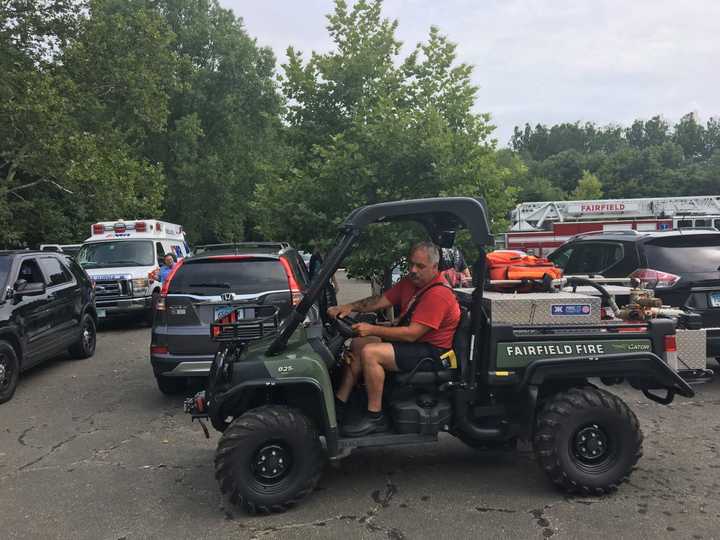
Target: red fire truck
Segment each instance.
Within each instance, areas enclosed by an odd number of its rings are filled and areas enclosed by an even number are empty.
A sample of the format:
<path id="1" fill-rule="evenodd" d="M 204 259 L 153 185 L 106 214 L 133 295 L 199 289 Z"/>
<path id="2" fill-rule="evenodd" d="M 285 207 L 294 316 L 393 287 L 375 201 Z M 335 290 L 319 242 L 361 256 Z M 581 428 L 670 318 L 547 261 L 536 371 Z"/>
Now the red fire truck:
<path id="1" fill-rule="evenodd" d="M 685 197 L 572 201 L 533 202 L 519 204 L 511 213 L 511 226 L 508 232 L 496 237 L 496 246 L 508 249 L 518 249 L 537 256 L 546 256 L 575 235 L 595 231 L 604 231 L 630 229 L 641 231 L 657 231 L 684 228 L 712 228 L 720 230 L 720 196 Z"/>

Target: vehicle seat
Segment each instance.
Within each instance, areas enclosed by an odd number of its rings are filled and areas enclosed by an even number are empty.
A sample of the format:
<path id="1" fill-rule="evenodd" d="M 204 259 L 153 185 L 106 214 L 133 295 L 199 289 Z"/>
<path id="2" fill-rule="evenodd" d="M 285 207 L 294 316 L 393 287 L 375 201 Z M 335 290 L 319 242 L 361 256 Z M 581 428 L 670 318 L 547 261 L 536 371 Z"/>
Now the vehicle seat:
<path id="1" fill-rule="evenodd" d="M 463 307 L 460 308 L 461 313 L 460 320 L 453 339 L 453 348 L 457 359 L 458 365 L 457 369 L 443 369 L 436 371 L 422 371 L 397 373 L 395 376 L 395 382 L 401 385 L 428 385 L 445 383 L 457 379 L 459 374 L 464 368 L 468 361 L 469 341 L 471 328 L 469 312 Z M 433 362 L 430 358 L 428 361 Z"/>

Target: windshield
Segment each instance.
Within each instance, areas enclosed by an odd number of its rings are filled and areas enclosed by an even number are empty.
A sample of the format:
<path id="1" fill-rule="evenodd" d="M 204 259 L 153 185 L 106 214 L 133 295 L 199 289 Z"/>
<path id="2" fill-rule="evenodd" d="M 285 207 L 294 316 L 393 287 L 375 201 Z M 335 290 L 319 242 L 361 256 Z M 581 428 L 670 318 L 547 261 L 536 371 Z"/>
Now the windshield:
<path id="1" fill-rule="evenodd" d="M 83 245 L 78 254 L 77 259 L 81 266 L 86 269 L 114 267 L 149 266 L 156 264 L 155 257 L 155 252 L 152 241 L 148 240 L 129 241 L 112 241 L 92 243 Z"/>
<path id="2" fill-rule="evenodd" d="M 4 289 L 6 285 L 11 265 L 11 257 L 7 256 L 0 256 L 0 288 Z"/>

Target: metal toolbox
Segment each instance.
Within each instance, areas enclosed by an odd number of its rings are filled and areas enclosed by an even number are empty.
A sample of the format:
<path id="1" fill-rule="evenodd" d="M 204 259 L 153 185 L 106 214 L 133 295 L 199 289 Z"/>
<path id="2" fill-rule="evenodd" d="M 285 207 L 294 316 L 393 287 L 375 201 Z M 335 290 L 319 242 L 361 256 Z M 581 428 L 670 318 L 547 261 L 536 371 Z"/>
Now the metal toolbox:
<path id="1" fill-rule="evenodd" d="M 687 330 L 679 328 L 676 332 L 677 358 L 677 366 L 670 366 L 677 370 L 701 370 L 707 368 L 707 329 Z"/>
<path id="2" fill-rule="evenodd" d="M 491 291 L 485 291 L 483 300 L 485 308 L 492 322 L 516 325 L 588 325 L 601 324 L 601 298 L 597 296 L 567 292 L 515 293 L 506 293 Z"/>

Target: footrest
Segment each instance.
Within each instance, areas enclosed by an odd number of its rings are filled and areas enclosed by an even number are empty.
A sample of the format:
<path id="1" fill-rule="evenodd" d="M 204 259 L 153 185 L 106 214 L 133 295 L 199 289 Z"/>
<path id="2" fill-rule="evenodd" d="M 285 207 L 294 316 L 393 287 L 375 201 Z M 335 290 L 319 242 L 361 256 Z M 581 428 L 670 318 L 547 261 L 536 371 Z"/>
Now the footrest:
<path id="1" fill-rule="evenodd" d="M 384 446 L 388 446 L 431 443 L 438 440 L 437 435 L 403 434 L 381 433 L 379 434 L 372 434 L 367 436 L 354 438 L 339 438 L 338 445 L 338 449 Z"/>

